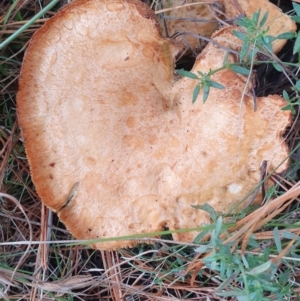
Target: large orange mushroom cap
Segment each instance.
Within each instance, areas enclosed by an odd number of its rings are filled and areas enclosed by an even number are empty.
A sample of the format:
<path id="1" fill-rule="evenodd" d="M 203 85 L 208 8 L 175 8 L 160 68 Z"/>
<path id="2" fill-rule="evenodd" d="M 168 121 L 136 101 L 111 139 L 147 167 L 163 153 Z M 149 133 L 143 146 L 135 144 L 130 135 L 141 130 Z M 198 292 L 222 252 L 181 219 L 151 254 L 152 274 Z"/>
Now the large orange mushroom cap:
<path id="1" fill-rule="evenodd" d="M 62 10 L 42 27 L 34 36 L 25 55 L 20 81 L 20 88 L 17 98 L 18 114 L 34 184 L 43 202 L 56 212 L 76 238 L 82 239 L 112 237 L 144 233 L 161 230 L 165 227 L 172 229 L 197 227 L 210 221 L 206 212 L 191 207 L 208 203 L 217 210 L 224 212 L 241 201 L 259 183 L 261 162 L 267 159 L 270 171 L 279 166 L 277 173 L 286 170 L 288 150 L 281 136 L 291 119 L 290 112 L 280 110 L 286 104 L 280 96 L 257 98 L 257 112 L 253 111 L 253 99 L 248 92 L 242 97 L 246 79 L 226 69 L 217 73 L 213 79 L 226 87 L 222 90 L 212 88 L 206 103 L 201 102 L 201 92 L 195 104 L 191 102 L 195 81 L 186 78 L 173 82 L 174 53 L 172 44 L 160 36 L 156 20 L 151 10 L 138 1 L 126 0 L 76 0 Z M 198 58 L 192 71 L 200 70 L 205 72 L 222 66 L 227 51 L 211 43 Z M 231 33 L 232 28 L 226 28 L 215 34 L 213 40 L 227 47 L 240 47 L 239 42 Z M 131 240 L 93 244 L 94 248 L 111 249 L 135 245 Z M 195 237 L 196 233 L 174 234 L 174 240 L 189 241 Z"/>

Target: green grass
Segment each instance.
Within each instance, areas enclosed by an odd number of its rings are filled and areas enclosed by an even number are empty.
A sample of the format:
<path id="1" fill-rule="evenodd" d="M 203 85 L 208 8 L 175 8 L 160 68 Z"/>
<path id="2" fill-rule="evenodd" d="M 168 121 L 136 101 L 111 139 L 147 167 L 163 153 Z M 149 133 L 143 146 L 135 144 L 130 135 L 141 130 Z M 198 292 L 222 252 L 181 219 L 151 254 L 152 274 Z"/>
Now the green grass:
<path id="1" fill-rule="evenodd" d="M 239 73 L 255 68 L 257 75 L 256 95 L 275 94 L 284 94 L 289 106 L 285 109 L 294 110 L 294 123 L 286 134 L 286 140 L 290 148 L 291 164 L 289 171 L 284 175 L 269 175 L 276 184 L 267 194 L 275 199 L 267 202 L 263 207 L 252 205 L 238 213 L 221 216 L 207 205 L 204 209 L 210 213 L 213 224 L 203 226 L 194 242 L 187 244 L 171 241 L 172 230 L 129 237 L 140 243 L 134 248 L 108 252 L 90 249 L 87 242 L 75 240 L 51 211 L 42 205 L 34 189 L 16 116 L 16 94 L 18 87 L 18 78 L 24 52 L 33 33 L 63 5 L 62 1 L 29 1 L 25 4 L 19 0 L 0 3 L 0 119 L 0 180 L 0 300 L 159 300 L 230 300 L 245 301 L 268 300 L 300 300 L 300 213 L 299 200 L 300 190 L 298 183 L 300 174 L 299 125 L 299 49 L 297 34 L 278 56 L 279 62 L 272 61 L 272 55 L 254 64 L 251 55 L 248 63 L 242 62 L 229 67 Z M 261 47 L 268 47 L 261 36 Z M 291 7 L 286 7 L 296 16 L 300 12 L 295 13 Z M 287 72 L 282 72 L 278 66 L 283 66 Z M 214 88 L 208 78 L 205 83 Z M 286 0 L 283 4 L 291 5 Z M 129 239 L 125 237 L 116 239 Z"/>

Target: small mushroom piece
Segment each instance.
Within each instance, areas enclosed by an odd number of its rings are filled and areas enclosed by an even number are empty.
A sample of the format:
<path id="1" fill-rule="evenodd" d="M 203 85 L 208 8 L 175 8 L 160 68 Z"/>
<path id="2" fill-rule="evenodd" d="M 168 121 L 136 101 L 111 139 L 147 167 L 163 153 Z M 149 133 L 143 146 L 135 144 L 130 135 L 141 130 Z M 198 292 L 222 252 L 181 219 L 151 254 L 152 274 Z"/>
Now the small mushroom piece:
<path id="1" fill-rule="evenodd" d="M 287 167 L 285 160 L 289 152 L 281 135 L 290 123 L 291 116 L 289 112 L 280 110 L 286 103 L 280 96 L 257 98 L 257 112 L 253 110 L 253 99 L 248 90 L 242 98 L 246 78 L 226 69 L 216 73 L 212 79 L 225 86 L 222 90 L 211 88 L 206 104 L 202 102 L 202 91 L 196 103 L 192 104 L 192 93 L 196 83 L 187 77 L 173 82 L 174 54 L 172 43 L 161 37 L 154 14 L 146 5 L 134 0 L 75 0 L 50 19 L 33 37 L 24 58 L 20 79 L 20 87 L 17 97 L 17 112 L 35 187 L 44 204 L 55 211 L 77 239 L 105 238 L 158 231 L 166 228 L 173 229 L 197 227 L 210 221 L 207 213 L 191 206 L 209 204 L 219 211 L 224 212 L 234 205 L 238 205 L 259 182 L 261 164 L 266 159 L 269 170 L 284 171 Z M 210 43 L 198 58 L 192 71 L 200 70 L 205 72 L 222 66 L 227 51 Z M 230 27 L 216 33 L 213 38 L 216 42 L 227 47 L 239 47 L 239 42 L 232 34 Z M 125 240 L 93 244 L 92 247 L 108 250 L 136 245 L 135 241 Z M 173 234 L 175 240 L 190 241 L 198 234 L 192 232 L 185 234 Z M 233 60 L 229 53 L 228 59 Z"/>
<path id="2" fill-rule="evenodd" d="M 219 24 L 215 16 L 221 13 L 223 6 L 223 1 L 217 1 L 213 4 L 208 1 L 204 2 L 203 1 L 197 2 L 193 0 L 188 0 L 184 1 L 180 0 L 162 0 L 160 8 L 162 8 L 163 13 L 159 14 L 160 26 L 161 26 L 164 37 L 172 37 L 177 34 L 180 34 L 174 40 L 182 44 L 182 51 L 191 49 L 199 53 L 207 43 L 200 38 L 202 37 L 210 37 L 214 31 L 218 30 Z"/>
<path id="3" fill-rule="evenodd" d="M 234 18 L 244 13 L 246 17 L 251 18 L 254 13 L 260 10 L 260 22 L 266 12 L 268 15 L 267 19 L 263 28 L 269 28 L 267 33 L 268 35 L 276 37 L 280 34 L 287 32 L 295 32 L 297 28 L 296 25 L 288 15 L 283 13 L 276 5 L 267 0 L 228 0 L 224 1 L 225 13 L 230 18 Z M 273 49 L 274 53 L 279 52 L 285 44 L 287 40 L 281 39 L 276 39 L 272 44 Z"/>
<path id="4" fill-rule="evenodd" d="M 217 1 L 195 2 L 192 0 L 183 1 L 179 0 L 161 0 L 162 8 L 171 9 L 164 13 L 166 19 L 160 19 L 160 25 L 163 31 L 165 37 L 171 37 L 177 33 L 183 33 L 174 40 L 182 44 L 180 53 L 184 53 L 185 50 L 189 49 L 197 53 L 206 45 L 205 41 L 198 38 L 201 36 L 210 38 L 213 32 L 217 30 L 220 25 L 224 25 L 225 23 L 220 24 L 219 20 L 225 18 L 232 19 L 237 18 L 244 14 L 250 19 L 256 11 L 260 10 L 260 21 L 267 11 L 268 17 L 263 28 L 269 28 L 267 34 L 275 37 L 286 32 L 294 32 L 296 29 L 296 25 L 289 16 L 283 13 L 278 7 L 267 0 L 235 0 Z M 281 39 L 277 39 L 272 43 L 274 52 L 277 53 L 285 44 L 287 40 Z"/>

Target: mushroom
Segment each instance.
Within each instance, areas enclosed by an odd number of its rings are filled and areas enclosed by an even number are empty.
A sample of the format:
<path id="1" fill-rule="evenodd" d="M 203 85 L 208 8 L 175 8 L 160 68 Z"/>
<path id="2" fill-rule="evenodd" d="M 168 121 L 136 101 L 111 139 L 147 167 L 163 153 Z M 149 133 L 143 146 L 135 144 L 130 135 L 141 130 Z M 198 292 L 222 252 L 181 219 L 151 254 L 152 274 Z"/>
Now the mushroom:
<path id="1" fill-rule="evenodd" d="M 234 18 L 244 13 L 249 19 L 256 11 L 260 10 L 260 19 L 261 21 L 265 13 L 267 13 L 267 18 L 265 24 L 263 28 L 268 28 L 268 35 L 276 37 L 281 33 L 290 32 L 295 32 L 297 28 L 296 25 L 289 16 L 285 14 L 275 5 L 267 0 L 228 0 L 224 1 L 225 13 L 230 18 Z M 282 49 L 286 42 L 286 40 L 282 39 L 277 39 L 272 43 L 273 51 L 276 53 Z"/>
<path id="2" fill-rule="evenodd" d="M 181 33 L 174 39 L 178 42 L 182 44 L 182 48 L 181 52 L 188 49 L 198 52 L 204 48 L 207 43 L 199 38 L 201 36 L 206 37 L 210 37 L 214 31 L 218 30 L 219 24 L 216 15 L 223 7 L 223 1 L 216 1 L 212 3 L 202 1 L 196 2 L 193 0 L 188 0 L 184 1 L 180 0 L 162 0 L 161 5 L 162 9 L 160 11 L 163 13 L 158 14 L 160 25 L 162 29 L 163 36 L 167 38 Z"/>
<path id="3" fill-rule="evenodd" d="M 179 0 L 162 0 L 162 6 L 166 9 L 172 9 L 165 12 L 167 19 L 160 18 L 160 25 L 166 37 L 171 37 L 179 33 L 183 33 L 174 39 L 181 44 L 181 54 L 187 49 L 191 49 L 198 54 L 205 44 L 201 41 L 201 37 L 211 37 L 212 33 L 218 29 L 220 19 L 223 19 L 225 15 L 229 19 L 235 19 L 243 14 L 250 19 L 256 11 L 260 10 L 260 21 L 266 12 L 269 13 L 266 22 L 263 28 L 269 27 L 268 35 L 276 37 L 281 33 L 288 32 L 294 32 L 296 29 L 296 24 L 286 14 L 282 13 L 278 7 L 267 0 L 237 0 L 215 1 L 202 1 L 196 2 L 192 0 L 183 1 Z M 283 39 L 278 39 L 273 42 L 273 48 L 275 53 L 281 50 L 281 49 L 287 41 Z M 222 22 L 222 25 L 227 24 Z"/>
<path id="4" fill-rule="evenodd" d="M 253 97 L 248 92 L 243 96 L 246 78 L 227 69 L 218 72 L 211 78 L 225 86 L 222 90 L 212 88 L 206 103 L 202 102 L 202 91 L 195 103 L 191 102 L 195 81 L 185 77 L 174 83 L 173 76 L 175 50 L 171 42 L 161 37 L 154 13 L 144 4 L 136 0 L 75 0 L 50 19 L 33 37 L 24 58 L 17 101 L 17 112 L 35 187 L 44 204 L 56 212 L 77 239 L 103 238 L 154 232 L 166 228 L 173 229 L 197 227 L 210 221 L 207 213 L 191 206 L 208 203 L 218 211 L 225 212 L 231 207 L 239 204 L 259 184 L 261 163 L 266 159 L 269 170 L 284 171 L 287 167 L 288 150 L 281 135 L 292 120 L 290 112 L 280 110 L 286 103 L 279 95 L 257 98 L 257 111 L 253 110 Z M 227 51 L 210 43 L 197 59 L 192 72 L 205 72 L 223 66 Z M 232 35 L 232 28 L 226 28 L 214 34 L 213 39 L 222 46 L 238 49 L 240 41 Z M 134 246 L 137 242 L 128 240 L 112 241 L 102 243 L 93 243 L 91 247 L 109 250 L 123 247 Z M 196 232 L 173 234 L 174 239 L 180 241 L 190 241 L 196 236 Z M 233 59 L 230 53 L 227 60 Z"/>

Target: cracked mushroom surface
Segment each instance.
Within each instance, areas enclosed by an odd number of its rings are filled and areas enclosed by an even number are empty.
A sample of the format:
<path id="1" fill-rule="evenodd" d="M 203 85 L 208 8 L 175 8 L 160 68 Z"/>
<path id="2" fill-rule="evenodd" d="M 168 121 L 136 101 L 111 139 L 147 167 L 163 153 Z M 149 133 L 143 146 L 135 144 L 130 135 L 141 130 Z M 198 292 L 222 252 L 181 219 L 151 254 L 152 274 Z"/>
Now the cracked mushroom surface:
<path id="1" fill-rule="evenodd" d="M 225 89 L 211 89 L 207 101 L 203 104 L 201 92 L 194 105 L 191 100 L 195 82 L 187 77 L 173 82 L 174 54 L 172 43 L 161 37 L 154 14 L 146 5 L 134 0 L 76 0 L 60 11 L 37 32 L 32 39 L 24 59 L 17 98 L 18 116 L 35 187 L 44 204 L 56 212 L 77 239 L 106 238 L 159 231 L 167 227 L 171 230 L 183 228 L 194 228 L 210 221 L 208 214 L 191 206 L 208 203 L 218 211 L 225 212 L 231 207 L 240 203 L 259 182 L 261 164 L 266 159 L 269 170 L 284 171 L 287 167 L 288 150 L 281 135 L 291 120 L 290 112 L 280 110 L 286 103 L 279 95 L 257 98 L 257 111 L 253 110 L 253 99 L 248 92 L 242 97 L 245 86 L 246 78 L 226 69 L 217 73 L 212 79 L 224 85 Z M 197 59 L 193 71 L 207 72 L 223 65 L 226 51 L 210 43 Z M 240 43 L 231 33 L 232 28 L 225 28 L 214 35 L 213 39 L 225 47 L 238 48 Z M 134 246 L 137 242 L 128 240 L 94 243 L 92 247 L 106 250 Z M 178 241 L 190 241 L 197 236 L 197 232 L 173 233 L 174 239 Z M 230 54 L 228 60 L 234 60 Z"/>

